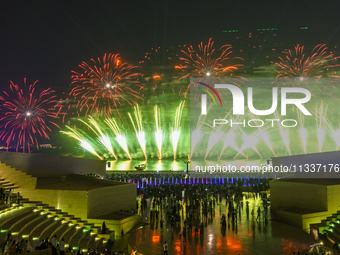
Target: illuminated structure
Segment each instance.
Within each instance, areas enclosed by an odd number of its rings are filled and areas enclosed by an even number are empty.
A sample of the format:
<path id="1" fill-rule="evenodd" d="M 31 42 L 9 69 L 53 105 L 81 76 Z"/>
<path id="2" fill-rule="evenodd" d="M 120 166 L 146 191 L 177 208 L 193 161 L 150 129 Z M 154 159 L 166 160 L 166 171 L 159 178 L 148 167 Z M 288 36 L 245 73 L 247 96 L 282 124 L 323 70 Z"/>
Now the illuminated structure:
<path id="1" fill-rule="evenodd" d="M 136 193 L 136 184 L 105 180 L 101 179 L 106 175 L 105 166 L 105 161 L 89 159 L 80 159 L 67 157 L 53 156 L 48 156 L 9 152 L 0 152 L 0 171 L 1 175 L 8 183 L 12 183 L 11 189 L 14 194 L 20 192 L 23 197 L 33 201 L 41 201 L 41 204 L 50 206 L 62 212 L 72 214 L 74 218 L 85 220 L 99 228 L 105 219 L 107 227 L 117 235 L 121 235 L 122 229 L 126 232 L 130 230 L 140 219 L 138 215 L 132 214 L 121 214 L 120 210 L 129 211 L 135 209 Z M 98 177 L 84 176 L 89 173 L 96 175 Z"/>

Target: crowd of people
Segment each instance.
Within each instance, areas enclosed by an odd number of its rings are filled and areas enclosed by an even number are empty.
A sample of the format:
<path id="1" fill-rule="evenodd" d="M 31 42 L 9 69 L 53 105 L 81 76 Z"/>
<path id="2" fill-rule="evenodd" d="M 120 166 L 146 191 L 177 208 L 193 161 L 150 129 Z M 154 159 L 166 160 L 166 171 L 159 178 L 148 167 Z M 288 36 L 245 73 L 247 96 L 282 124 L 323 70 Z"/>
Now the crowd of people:
<path id="1" fill-rule="evenodd" d="M 4 203 L 5 203 L 7 207 L 10 207 L 12 203 L 20 204 L 21 198 L 21 196 L 20 192 L 16 193 L 13 193 L 11 188 L 7 189 L 3 188 L 5 187 L 0 187 L 0 200 Z"/>
<path id="2" fill-rule="evenodd" d="M 253 229 L 258 224 L 268 224 L 269 213 L 268 208 L 270 202 L 267 198 L 266 190 L 269 189 L 269 179 L 260 179 L 251 181 L 252 185 L 246 185 L 243 180 L 221 183 L 216 183 L 212 182 L 191 184 L 182 182 L 177 184 L 167 183 L 160 185 L 146 185 L 138 189 L 137 211 L 141 215 L 143 220 L 150 222 L 151 228 L 158 229 L 162 231 L 165 226 L 175 232 L 180 233 L 180 237 L 183 243 L 186 243 L 188 235 L 203 236 L 207 223 L 214 220 L 216 210 L 220 210 L 220 220 L 221 234 L 225 236 L 227 227 L 230 228 L 237 233 L 237 229 L 238 219 L 241 220 L 241 212 L 245 206 L 248 221 L 251 218 Z M 261 199 L 261 205 L 256 208 L 249 206 L 249 200 L 254 200 Z M 138 174 L 138 178 L 150 178 L 149 174 Z M 168 243 L 163 243 L 164 252 L 168 252 Z M 160 174 L 155 178 L 169 178 Z M 120 176 L 116 175 L 116 177 L 124 179 L 124 176 Z"/>
<path id="3" fill-rule="evenodd" d="M 26 239 L 22 239 L 19 241 L 13 240 L 13 238 L 11 232 L 8 232 L 6 236 L 4 245 L 2 248 L 2 253 L 6 255 L 14 255 L 15 253 L 20 254 L 20 253 L 28 251 L 28 240 Z"/>

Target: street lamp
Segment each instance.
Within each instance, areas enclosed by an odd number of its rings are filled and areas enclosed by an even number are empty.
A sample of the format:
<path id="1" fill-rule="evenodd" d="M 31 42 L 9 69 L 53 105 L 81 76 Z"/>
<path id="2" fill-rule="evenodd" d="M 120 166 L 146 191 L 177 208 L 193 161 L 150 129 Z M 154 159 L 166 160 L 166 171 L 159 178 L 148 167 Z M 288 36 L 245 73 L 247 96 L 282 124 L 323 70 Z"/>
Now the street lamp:
<path id="1" fill-rule="evenodd" d="M 188 173 L 189 169 L 189 165 L 190 161 L 188 160 L 189 161 L 184 161 L 184 162 L 186 165 L 187 166 L 186 169 L 187 175 L 189 172 Z"/>

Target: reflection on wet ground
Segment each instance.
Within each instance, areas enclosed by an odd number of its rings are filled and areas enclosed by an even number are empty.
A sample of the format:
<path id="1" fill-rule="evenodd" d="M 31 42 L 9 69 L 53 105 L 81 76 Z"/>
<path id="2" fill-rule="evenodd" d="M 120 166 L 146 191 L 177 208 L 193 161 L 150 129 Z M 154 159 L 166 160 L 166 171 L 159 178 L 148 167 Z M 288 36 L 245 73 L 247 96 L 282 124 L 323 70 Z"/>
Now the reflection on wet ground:
<path id="1" fill-rule="evenodd" d="M 151 202 L 148 198 L 148 208 L 141 214 L 144 220 L 151 224 L 132 233 L 128 241 L 131 247 L 137 247 L 138 253 L 145 254 L 163 254 L 163 245 L 165 240 L 169 245 L 169 249 L 168 254 L 271 254 L 287 254 L 308 249 L 313 243 L 312 237 L 302 230 L 282 223 L 276 222 L 270 220 L 270 213 L 267 217 L 262 206 L 262 200 L 251 198 L 245 196 L 239 207 L 236 220 L 233 224 L 230 219 L 225 228 L 221 227 L 220 220 L 223 214 L 227 215 L 228 211 L 225 198 L 220 204 L 215 206 L 212 216 L 208 214 L 207 218 L 203 217 L 203 226 L 202 231 L 195 232 L 195 227 L 187 232 L 187 240 L 183 241 L 182 232 L 184 224 L 183 211 L 181 213 L 181 222 L 172 229 L 170 219 L 166 219 L 163 208 L 162 215 L 165 221 L 163 229 L 160 228 L 160 222 L 154 220 L 150 221 L 149 216 Z M 263 209 L 258 218 L 257 214 L 257 210 L 259 206 Z"/>

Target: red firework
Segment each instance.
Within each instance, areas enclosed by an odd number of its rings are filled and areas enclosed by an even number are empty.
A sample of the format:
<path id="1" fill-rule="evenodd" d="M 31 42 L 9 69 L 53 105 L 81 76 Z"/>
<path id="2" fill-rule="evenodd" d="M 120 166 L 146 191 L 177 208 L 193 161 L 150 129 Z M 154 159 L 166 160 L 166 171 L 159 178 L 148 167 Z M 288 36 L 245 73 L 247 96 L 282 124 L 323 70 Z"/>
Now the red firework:
<path id="1" fill-rule="evenodd" d="M 30 154 L 30 145 L 35 145 L 39 150 L 39 146 L 37 138 L 42 137 L 49 139 L 48 132 L 51 132 L 50 125 L 54 125 L 59 128 L 59 126 L 55 123 L 52 120 L 57 118 L 59 111 L 61 108 L 56 99 L 56 96 L 51 88 L 46 89 L 39 93 L 36 90 L 35 84 L 39 81 L 35 81 L 33 84 L 27 85 L 25 77 L 24 82 L 24 86 L 20 87 L 11 81 L 10 85 L 10 89 L 8 92 L 4 91 L 2 96 L 0 96 L 0 109 L 1 113 L 0 122 L 0 139 L 6 141 L 7 147 L 12 143 L 16 143 L 16 152 L 21 145 L 23 148 L 24 153 L 26 145 Z"/>
<path id="2" fill-rule="evenodd" d="M 283 57 L 279 57 L 279 62 L 273 63 L 280 68 L 274 69 L 278 73 L 276 78 L 297 78 L 302 79 L 310 77 L 311 78 L 321 78 L 328 69 L 338 65 L 332 65 L 328 64 L 329 62 L 337 59 L 328 49 L 325 44 L 319 44 L 314 47 L 309 56 L 304 51 L 304 46 L 297 45 L 293 50 L 286 50 Z"/>
<path id="3" fill-rule="evenodd" d="M 81 112 L 85 111 L 85 116 L 89 114 L 92 116 L 96 113 L 99 116 L 106 115 L 107 117 L 111 117 L 112 111 L 116 109 L 119 115 L 118 108 L 121 104 L 120 100 L 122 99 L 131 105 L 138 103 L 133 99 L 143 99 L 139 94 L 139 90 L 142 88 L 137 80 L 132 80 L 132 78 L 137 76 L 140 74 L 130 72 L 136 67 L 128 65 L 126 62 L 122 62 L 119 54 L 105 54 L 102 60 L 99 57 L 98 60 L 91 59 L 92 63 L 90 64 L 83 62 L 79 66 L 84 70 L 80 73 L 73 71 L 72 80 L 72 88 L 70 94 L 75 100 L 77 104 L 76 107 Z M 130 96 L 133 98 L 129 100 L 126 96 Z"/>
<path id="4" fill-rule="evenodd" d="M 187 71 L 187 74 L 178 79 L 180 80 L 188 77 L 193 78 L 208 78 L 213 80 L 221 78 L 231 77 L 233 75 L 233 71 L 244 65 L 235 63 L 233 61 L 244 60 L 239 57 L 231 57 L 232 51 L 232 46 L 227 44 L 222 46 L 217 52 L 214 47 L 213 49 L 214 43 L 210 37 L 207 45 L 204 45 L 202 41 L 198 46 L 198 51 L 195 50 L 192 45 L 186 49 L 188 51 L 182 50 L 181 52 L 185 54 L 185 57 L 180 57 L 180 60 L 184 62 L 184 65 L 179 66 L 183 71 Z M 186 97 L 191 85 L 189 84 L 186 91 L 185 90 L 184 96 Z M 199 90 L 194 97 L 199 98 Z"/>
<path id="5" fill-rule="evenodd" d="M 180 57 L 180 60 L 185 63 L 179 67 L 189 72 L 178 80 L 185 78 L 192 77 L 200 78 L 207 77 L 225 77 L 228 72 L 230 74 L 239 67 L 244 65 L 240 64 L 236 64 L 230 63 L 238 59 L 243 60 L 242 58 L 236 57 L 231 57 L 232 51 L 232 46 L 227 44 L 222 46 L 217 52 L 213 47 L 214 43 L 210 37 L 207 45 L 204 45 L 202 41 L 198 46 L 198 52 L 191 46 L 187 48 L 187 51 L 183 50 L 181 52 L 185 54 L 185 57 Z"/>

